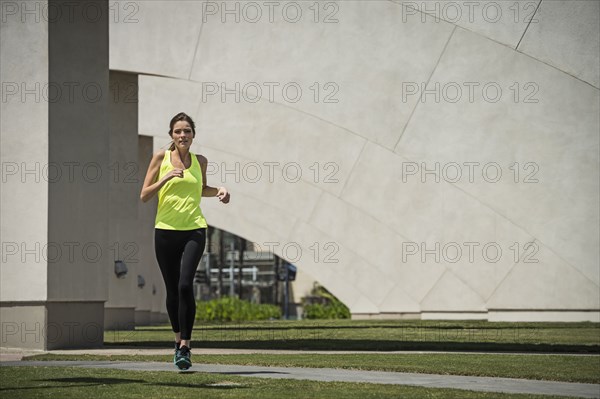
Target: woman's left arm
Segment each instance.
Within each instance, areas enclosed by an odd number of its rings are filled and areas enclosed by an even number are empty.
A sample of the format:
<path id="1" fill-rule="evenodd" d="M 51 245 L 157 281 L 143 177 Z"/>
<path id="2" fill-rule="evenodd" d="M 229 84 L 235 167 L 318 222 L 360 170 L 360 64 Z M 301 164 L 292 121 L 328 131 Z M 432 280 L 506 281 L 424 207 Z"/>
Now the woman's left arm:
<path id="1" fill-rule="evenodd" d="M 218 197 L 220 201 L 226 204 L 230 201 L 230 195 L 225 187 L 211 187 L 207 185 L 207 178 L 206 173 L 208 161 L 207 158 L 201 155 L 197 155 L 197 158 L 200 164 L 201 168 L 203 182 L 202 191 L 202 197 Z"/>

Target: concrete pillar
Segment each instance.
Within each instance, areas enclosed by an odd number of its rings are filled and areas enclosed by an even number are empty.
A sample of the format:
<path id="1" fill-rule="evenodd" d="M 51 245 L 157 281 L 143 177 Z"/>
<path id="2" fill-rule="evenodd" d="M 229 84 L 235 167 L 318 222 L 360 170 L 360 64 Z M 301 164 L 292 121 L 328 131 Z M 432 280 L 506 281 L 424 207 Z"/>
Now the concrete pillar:
<path id="1" fill-rule="evenodd" d="M 140 251 L 137 240 L 138 228 L 138 220 L 139 186 L 140 176 L 138 164 L 138 89 L 137 74 L 110 71 L 110 121 L 109 210 L 110 214 L 109 233 L 109 253 L 110 257 L 107 270 L 108 288 L 108 300 L 105 304 L 105 315 L 104 328 L 114 330 L 133 329 L 135 325 L 134 315 L 138 294 L 137 279 Z M 114 265 L 116 261 L 125 263 L 128 270 L 126 275 L 116 276 Z"/>
<path id="2" fill-rule="evenodd" d="M 1 102 L 2 175 L 2 203 L 1 212 L 2 252 L 0 302 L 1 333 L 0 345 L 42 349 L 73 347 L 100 347 L 103 341 L 104 303 L 107 299 L 108 229 L 109 148 L 108 97 L 108 5 L 106 1 L 73 2 L 50 0 L 31 2 L 2 2 L 1 67 L 2 95 L 11 94 Z M 9 3 L 12 8 L 4 12 Z"/>
<path id="3" fill-rule="evenodd" d="M 157 197 L 146 203 L 141 203 L 139 195 L 145 174 L 153 153 L 153 137 L 138 135 L 138 151 L 140 183 L 138 190 L 138 233 L 136 237 L 139 253 L 138 273 L 143 276 L 146 282 L 146 286 L 138 292 L 135 313 L 136 325 L 153 324 L 164 322 L 168 322 L 165 303 L 166 295 L 162 278 L 155 256 L 154 247 L 154 225 L 157 202 Z"/>
<path id="4" fill-rule="evenodd" d="M 9 15 L 8 2 L 1 1 L 0 5 L 3 17 L 0 21 L 0 77 L 2 98 L 0 104 L 0 155 L 2 168 L 0 198 L 1 254 L 0 277 L 0 346 L 11 346 L 43 349 L 46 343 L 41 330 L 46 327 L 45 303 L 47 296 L 47 262 L 42 256 L 42 249 L 48 240 L 48 227 L 46 222 L 48 211 L 48 180 L 42 178 L 41 168 L 48 165 L 48 102 L 42 98 L 42 88 L 48 86 L 48 25 L 34 15 L 23 20 L 18 5 L 14 10 L 14 15 Z M 23 57 L 23 47 L 28 49 L 28 57 Z M 36 332 L 27 336 L 27 330 Z"/>

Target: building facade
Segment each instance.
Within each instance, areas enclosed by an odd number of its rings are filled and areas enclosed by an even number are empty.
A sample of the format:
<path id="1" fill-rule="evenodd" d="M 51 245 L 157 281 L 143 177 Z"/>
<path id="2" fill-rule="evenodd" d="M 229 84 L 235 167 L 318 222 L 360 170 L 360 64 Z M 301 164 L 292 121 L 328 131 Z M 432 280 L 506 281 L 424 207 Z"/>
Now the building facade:
<path id="1" fill-rule="evenodd" d="M 2 155 L 0 303 L 3 345 L 45 348 L 102 345 L 104 327 L 164 320 L 164 295 L 152 248 L 153 205 L 139 202 L 139 190 L 151 153 L 169 144 L 168 121 L 179 111 L 187 112 L 198 122 L 194 150 L 209 158 L 208 184 L 228 186 L 233 200 L 227 207 L 208 197 L 202 203 L 209 224 L 244 237 L 286 259 L 341 298 L 356 318 L 421 318 L 511 320 L 600 321 L 599 214 L 599 1 L 438 2 L 434 1 L 226 2 L 198 1 L 73 2 L 55 1 L 16 2 L 1 0 L 0 63 L 2 87 L 1 120 Z M 115 261 L 127 264 L 127 278 L 116 277 Z"/>

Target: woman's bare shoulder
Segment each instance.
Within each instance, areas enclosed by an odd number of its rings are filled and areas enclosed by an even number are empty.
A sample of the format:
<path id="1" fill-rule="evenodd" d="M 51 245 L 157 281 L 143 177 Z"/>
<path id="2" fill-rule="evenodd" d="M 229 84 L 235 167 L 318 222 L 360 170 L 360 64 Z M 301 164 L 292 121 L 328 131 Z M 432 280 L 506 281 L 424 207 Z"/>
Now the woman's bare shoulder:
<path id="1" fill-rule="evenodd" d="M 200 154 L 196 154 L 197 159 L 200 164 L 207 164 L 208 162 L 207 158 L 204 156 Z"/>
<path id="2" fill-rule="evenodd" d="M 165 156 L 166 152 L 166 150 L 162 149 L 160 150 L 159 150 L 153 154 L 153 159 L 159 160 L 163 160 Z"/>

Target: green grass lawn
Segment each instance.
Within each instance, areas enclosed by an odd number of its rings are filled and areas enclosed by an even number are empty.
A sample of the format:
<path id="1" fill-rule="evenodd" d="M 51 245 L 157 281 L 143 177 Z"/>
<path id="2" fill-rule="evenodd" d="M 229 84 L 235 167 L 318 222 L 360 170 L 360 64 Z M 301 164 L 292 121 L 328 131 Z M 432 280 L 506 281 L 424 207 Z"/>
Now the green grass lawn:
<path id="1" fill-rule="evenodd" d="M 600 323 L 496 323 L 481 321 L 407 321 L 401 320 L 379 321 L 356 321 L 348 320 L 316 321 L 304 320 L 300 321 L 269 321 L 239 324 L 201 324 L 197 322 L 193 334 L 194 347 L 210 348 L 287 349 L 342 350 L 376 350 L 380 351 L 403 350 L 439 350 L 444 351 L 563 352 L 600 353 Z M 122 345 L 131 346 L 160 347 L 171 344 L 173 336 L 169 326 L 139 327 L 132 331 L 105 331 L 105 345 L 118 346 Z"/>
<path id="2" fill-rule="evenodd" d="M 262 354 L 220 355 L 203 355 L 193 354 L 193 361 L 209 364 L 228 364 L 266 366 L 334 368 L 440 374 L 498 377 L 592 383 L 600 384 L 600 356 L 539 355 L 443 354 L 304 354 L 284 355 Z M 171 362 L 173 357 L 154 355 L 150 356 L 130 355 L 105 356 L 97 355 L 61 355 L 47 354 L 28 357 L 24 360 L 90 360 Z"/>
<path id="3" fill-rule="evenodd" d="M 462 375 L 504 377 L 595 383 L 600 383 L 600 323 L 492 323 L 480 321 L 364 321 L 339 320 L 335 321 L 275 321 L 234 324 L 195 324 L 192 348 L 219 348 L 389 351 L 396 350 L 422 350 L 445 351 L 450 353 L 433 353 L 299 354 L 289 355 L 263 354 L 225 355 L 199 355 L 199 350 L 193 357 L 194 362 L 267 366 L 323 367 Z M 5 398 L 44 398 L 48 397 L 71 398 L 91 397 L 98 398 L 283 398 L 291 395 L 295 398 L 396 398 L 400 397 L 449 398 L 538 398 L 533 395 L 514 395 L 416 387 L 373 384 L 262 379 L 219 374 L 134 371 L 56 367 L 1 367 L 0 372 L 0 397 Z M 172 348 L 174 338 L 169 325 L 148 327 L 139 327 L 132 331 L 105 331 L 106 347 Z M 37 360 L 52 359 L 153 361 L 172 362 L 171 356 L 90 356 L 42 355 L 29 358 Z M 570 356 L 565 353 L 584 353 L 590 356 Z M 470 351 L 466 355 L 452 351 Z"/>
<path id="4" fill-rule="evenodd" d="M 470 351 L 470 354 L 451 353 L 401 354 L 308 354 L 286 355 L 257 354 L 245 355 L 206 355 L 193 357 L 196 362 L 272 366 L 326 367 L 425 373 L 519 378 L 600 383 L 600 356 L 567 356 L 561 352 L 600 354 L 600 323 L 494 323 L 479 321 L 354 321 L 350 320 L 306 321 L 273 321 L 236 324 L 195 324 L 192 348 L 226 348 L 320 350 L 359 350 L 366 351 L 415 350 Z M 132 331 L 105 331 L 105 345 L 115 347 L 152 347 L 173 348 L 173 335 L 169 326 L 139 327 Z M 169 356 L 113 356 L 109 357 L 42 355 L 30 358 L 37 360 L 82 360 L 171 361 Z M 525 355 L 508 354 L 513 351 L 532 353 Z M 507 352 L 503 354 L 480 353 L 486 351 Z"/>
<path id="5" fill-rule="evenodd" d="M 262 399 L 279 399 L 289 397 L 301 399 L 328 399 L 413 398 L 512 398 L 545 399 L 558 397 L 530 395 L 487 393 L 448 389 L 438 389 L 404 386 L 357 383 L 349 383 L 264 379 L 205 373 L 190 373 L 135 371 L 57 367 L 0 367 L 0 395 L 3 399 L 44 398 L 84 398 L 107 399 L 121 398 L 128 399 L 148 398 L 175 399 L 209 398 Z"/>

